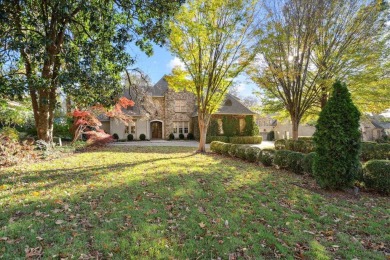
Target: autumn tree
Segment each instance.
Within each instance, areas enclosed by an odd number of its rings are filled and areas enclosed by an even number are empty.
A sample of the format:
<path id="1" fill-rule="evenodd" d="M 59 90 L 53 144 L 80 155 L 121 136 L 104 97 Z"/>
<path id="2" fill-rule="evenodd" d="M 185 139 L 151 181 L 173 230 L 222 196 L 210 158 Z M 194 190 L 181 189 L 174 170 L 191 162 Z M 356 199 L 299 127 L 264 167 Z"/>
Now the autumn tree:
<path id="1" fill-rule="evenodd" d="M 51 1 L 39 0 L 24 1 L 14 0 L 0 1 L 0 95 L 16 95 L 21 92 L 27 92 L 31 97 L 34 117 L 39 139 L 51 142 L 52 138 L 54 112 L 59 92 L 63 91 L 86 106 L 95 104 L 110 105 L 115 103 L 115 99 L 122 90 L 121 82 L 121 72 L 135 61 L 126 50 L 127 43 L 133 42 L 147 53 L 152 53 L 151 40 L 159 44 L 163 44 L 169 32 L 167 21 L 180 4 L 181 0 L 150 0 L 146 1 L 128 0 L 119 0 L 97 1 L 93 0 L 75 1 L 55 0 Z"/>
<path id="2" fill-rule="evenodd" d="M 298 136 L 298 129 L 302 119 L 315 109 L 326 103 L 327 97 L 332 84 L 336 78 L 355 79 L 374 65 L 378 70 L 383 71 L 383 64 L 378 57 L 382 57 L 384 44 L 380 37 L 384 38 L 386 27 L 383 20 L 384 8 L 381 1 L 362 1 L 358 0 L 345 1 L 288 0 L 282 2 L 274 1 L 265 9 L 268 18 L 264 24 L 258 25 L 267 32 L 261 36 L 261 43 L 257 61 L 248 72 L 254 81 L 258 84 L 266 98 L 265 107 L 275 110 L 285 109 L 288 113 L 292 123 L 292 135 L 295 140 Z M 359 85 L 362 89 L 357 93 L 356 98 L 361 97 L 368 86 Z M 370 77 L 375 83 L 383 73 L 377 73 L 377 78 Z"/>
<path id="3" fill-rule="evenodd" d="M 229 87 L 233 81 L 253 59 L 255 42 L 252 37 L 253 29 L 252 25 L 256 17 L 256 1 L 246 0 L 213 0 L 209 1 L 201 0 L 191 0 L 181 7 L 171 23 L 172 31 L 169 44 L 170 50 L 184 63 L 184 69 L 174 68 L 172 75 L 166 78 L 170 86 L 178 90 L 186 90 L 195 93 L 200 134 L 198 152 L 205 152 L 206 134 L 211 115 L 216 112 L 224 98 Z"/>

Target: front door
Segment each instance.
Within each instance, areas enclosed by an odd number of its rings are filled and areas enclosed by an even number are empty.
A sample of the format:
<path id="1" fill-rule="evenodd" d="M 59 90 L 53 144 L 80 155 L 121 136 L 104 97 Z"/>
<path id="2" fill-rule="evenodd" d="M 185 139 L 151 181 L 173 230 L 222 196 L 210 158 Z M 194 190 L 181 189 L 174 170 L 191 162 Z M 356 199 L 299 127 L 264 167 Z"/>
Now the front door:
<path id="1" fill-rule="evenodd" d="M 162 139 L 162 122 L 152 122 L 151 125 L 152 139 Z"/>

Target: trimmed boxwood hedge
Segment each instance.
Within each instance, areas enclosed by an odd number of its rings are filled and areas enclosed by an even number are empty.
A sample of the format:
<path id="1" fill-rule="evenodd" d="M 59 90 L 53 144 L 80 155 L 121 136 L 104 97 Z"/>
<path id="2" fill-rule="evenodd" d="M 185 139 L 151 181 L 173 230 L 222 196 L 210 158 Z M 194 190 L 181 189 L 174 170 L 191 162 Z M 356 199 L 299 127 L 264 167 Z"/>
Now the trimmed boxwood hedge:
<path id="1" fill-rule="evenodd" d="M 211 142 L 210 146 L 210 150 L 217 153 L 221 153 L 222 149 L 222 145 L 225 143 L 217 141 L 212 141 L 214 142 Z"/>
<path id="2" fill-rule="evenodd" d="M 275 149 L 278 150 L 286 150 L 286 140 L 284 139 L 278 139 L 280 140 L 276 140 L 274 143 Z"/>
<path id="3" fill-rule="evenodd" d="M 362 161 L 366 161 L 374 159 L 383 160 L 390 160 L 390 144 L 385 143 L 381 143 L 379 144 L 375 142 L 362 142 L 361 145 L 360 158 Z"/>
<path id="4" fill-rule="evenodd" d="M 272 166 L 274 157 L 275 151 L 274 149 L 262 149 L 259 156 L 259 161 L 265 166 Z"/>
<path id="5" fill-rule="evenodd" d="M 313 174 L 313 167 L 314 159 L 316 155 L 315 151 L 310 153 L 305 155 L 305 156 L 302 163 L 303 171 L 304 172 L 312 176 Z"/>
<path id="6" fill-rule="evenodd" d="M 246 160 L 248 160 L 250 162 L 256 162 L 258 159 L 259 155 L 261 151 L 261 149 L 257 147 L 248 147 L 246 150 Z"/>
<path id="7" fill-rule="evenodd" d="M 248 147 L 244 145 L 239 145 L 238 147 L 237 145 L 236 152 L 237 150 L 236 154 L 236 158 L 237 157 L 241 159 L 246 160 L 246 150 Z"/>
<path id="8" fill-rule="evenodd" d="M 291 152 L 291 153 L 287 155 L 287 169 L 297 174 L 303 174 L 303 161 L 305 157 L 306 156 L 302 153 L 298 152 Z"/>
<path id="9" fill-rule="evenodd" d="M 223 143 L 223 145 L 221 147 L 221 153 L 225 155 L 229 155 L 229 151 L 231 147 L 232 144 L 230 143 Z"/>
<path id="10" fill-rule="evenodd" d="M 279 139 L 281 140 L 276 140 L 274 144 L 276 150 L 288 150 L 297 152 L 308 153 L 312 152 L 315 150 L 314 143 L 311 139 L 301 139 L 295 140 L 289 139 L 287 140 L 283 139 Z"/>
<path id="11" fill-rule="evenodd" d="M 214 141 L 225 142 L 225 143 L 229 142 L 229 137 L 225 136 L 206 136 L 206 143 L 210 143 Z"/>
<path id="12" fill-rule="evenodd" d="M 237 152 L 237 148 L 241 145 L 235 144 L 231 144 L 229 151 L 229 155 L 233 157 L 236 157 Z"/>
<path id="13" fill-rule="evenodd" d="M 234 144 L 260 144 L 262 141 L 262 137 L 260 136 L 234 136 L 229 138 L 230 142 Z"/>
<path id="14" fill-rule="evenodd" d="M 277 150 L 275 153 L 273 163 L 277 168 L 286 169 L 288 166 L 288 162 L 287 158 L 290 153 L 292 153 L 292 151 L 286 150 Z"/>
<path id="15" fill-rule="evenodd" d="M 386 194 L 390 194 L 390 160 L 370 160 L 364 164 L 363 169 L 363 179 L 365 183 L 366 187 L 374 189 L 378 192 Z"/>

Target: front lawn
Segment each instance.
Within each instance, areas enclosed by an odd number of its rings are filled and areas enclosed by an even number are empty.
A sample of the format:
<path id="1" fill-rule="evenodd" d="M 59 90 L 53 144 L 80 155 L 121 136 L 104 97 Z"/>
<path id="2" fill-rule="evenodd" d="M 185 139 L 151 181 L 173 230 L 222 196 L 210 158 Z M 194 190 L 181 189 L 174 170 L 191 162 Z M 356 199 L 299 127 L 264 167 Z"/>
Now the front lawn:
<path id="1" fill-rule="evenodd" d="M 283 258 L 292 259 L 386 259 L 386 254 L 390 254 L 390 198 L 362 194 L 361 199 L 326 196 L 298 187 L 303 178 L 289 173 L 217 155 L 194 154 L 194 148 L 170 147 L 110 147 L 55 160 L 3 169 L 0 175 L 0 259 L 29 258 L 122 259 L 257 259 Z"/>

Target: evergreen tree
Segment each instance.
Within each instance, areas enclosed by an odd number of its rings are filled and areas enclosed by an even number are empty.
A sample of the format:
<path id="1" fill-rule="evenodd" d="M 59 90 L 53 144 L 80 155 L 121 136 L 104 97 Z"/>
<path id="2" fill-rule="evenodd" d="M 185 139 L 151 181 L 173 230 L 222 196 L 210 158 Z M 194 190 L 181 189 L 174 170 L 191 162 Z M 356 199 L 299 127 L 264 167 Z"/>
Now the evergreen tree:
<path id="1" fill-rule="evenodd" d="M 338 81 L 333 85 L 333 92 L 331 97 L 321 112 L 316 127 L 316 131 L 314 135 L 314 141 L 316 145 L 316 149 L 317 155 L 314 161 L 314 176 L 317 182 L 321 187 L 329 189 L 341 189 L 350 185 L 358 169 L 359 163 L 358 155 L 360 147 L 360 141 L 361 135 L 359 129 L 359 123 L 360 113 L 353 103 L 349 92 L 345 83 Z"/>

